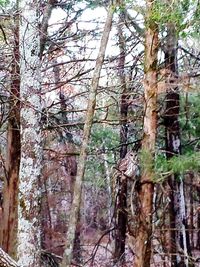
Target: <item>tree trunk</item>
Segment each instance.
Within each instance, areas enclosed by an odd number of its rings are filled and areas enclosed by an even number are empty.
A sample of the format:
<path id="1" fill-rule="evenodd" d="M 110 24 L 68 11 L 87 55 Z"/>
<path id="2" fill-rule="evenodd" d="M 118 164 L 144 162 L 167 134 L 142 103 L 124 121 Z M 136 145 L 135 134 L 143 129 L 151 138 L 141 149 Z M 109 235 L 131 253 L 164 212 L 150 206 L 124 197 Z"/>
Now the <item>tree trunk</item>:
<path id="1" fill-rule="evenodd" d="M 104 28 L 103 34 L 101 40 L 99 51 L 93 76 L 90 89 L 87 109 L 86 116 L 83 133 L 82 145 L 80 151 L 80 155 L 78 165 L 77 174 L 74 186 L 74 191 L 70 217 L 69 221 L 69 225 L 67 234 L 65 248 L 62 262 L 60 267 L 68 267 L 71 265 L 75 236 L 75 232 L 80 210 L 81 197 L 82 185 L 84 174 L 87 156 L 87 150 L 92 124 L 96 103 L 96 97 L 100 74 L 102 67 L 105 55 L 106 48 L 112 24 L 112 21 L 114 10 L 113 4 L 110 5 L 108 13 Z"/>
<path id="2" fill-rule="evenodd" d="M 8 132 L 7 155 L 6 164 L 7 176 L 4 182 L 3 203 L 1 220 L 0 221 L 1 228 L 0 233 L 0 242 L 1 246 L 11 257 L 16 258 L 17 232 L 17 223 L 18 217 L 17 213 L 18 201 L 18 185 L 19 177 L 20 155 L 20 97 L 20 81 L 19 58 L 19 17 L 16 12 L 14 19 L 14 29 L 13 58 L 11 74 L 11 86 L 10 107 L 10 111 L 8 121 Z M 45 9 L 41 25 L 40 34 L 41 32 L 40 53 L 42 54 L 45 46 L 45 42 L 47 38 L 48 21 L 55 2 L 54 0 L 50 0 Z M 18 5 L 16 8 L 18 9 Z"/>
<path id="3" fill-rule="evenodd" d="M 190 213 L 189 218 L 190 218 L 189 225 L 189 229 L 191 230 L 190 233 L 190 246 L 192 251 L 195 247 L 194 242 L 194 215 L 195 217 L 194 212 L 194 188 L 193 181 L 195 178 L 193 173 L 191 173 L 193 172 L 189 173 L 188 178 L 190 178 L 190 185 L 186 187 L 190 187 L 188 189 L 189 193 L 188 191 L 189 199 L 189 215 Z"/>
<path id="4" fill-rule="evenodd" d="M 123 35 L 123 30 L 122 30 L 124 23 L 124 13 L 122 10 L 119 17 L 118 28 L 119 48 L 120 52 L 119 57 L 119 63 L 118 67 L 119 71 L 119 84 L 121 93 L 120 108 L 120 142 L 121 146 L 120 151 L 120 159 L 122 159 L 126 156 L 127 150 L 127 139 L 128 129 L 127 122 L 128 104 L 128 100 L 129 96 L 126 84 L 125 69 L 126 50 L 125 43 L 125 39 Z M 124 259 L 126 234 L 127 220 L 127 211 L 126 213 L 127 205 L 127 179 L 123 179 L 120 175 L 117 182 L 117 195 L 115 201 L 116 201 L 115 222 L 114 240 L 115 244 L 114 249 L 114 262 L 117 263 L 123 264 Z"/>
<path id="5" fill-rule="evenodd" d="M 20 115 L 21 125 L 21 157 L 19 177 L 19 199 L 18 222 L 18 253 L 19 265 L 26 267 L 40 267 L 40 262 L 41 244 L 40 240 L 41 236 L 40 209 L 40 203 L 41 195 L 39 182 L 41 173 L 42 159 L 42 147 L 41 126 L 40 122 L 41 118 L 41 79 L 39 54 L 40 50 L 39 25 L 39 18 L 38 14 L 39 2 L 35 1 L 24 0 L 20 2 L 20 7 L 22 11 L 20 27 L 20 67 L 21 83 L 20 87 L 21 105 Z"/>
<path id="6" fill-rule="evenodd" d="M 200 227 L 200 213 L 198 210 L 197 219 L 197 230 L 198 228 L 197 233 L 197 238 L 196 245 L 196 249 L 200 250 L 200 229 L 199 231 Z"/>
<path id="7" fill-rule="evenodd" d="M 197 213 L 196 217 L 197 215 L 196 221 L 197 219 L 197 227 L 196 242 L 196 249 L 200 250 L 200 211 L 198 208 Z M 200 203 L 200 187 L 197 187 L 198 201 L 198 207 Z"/>
<path id="8" fill-rule="evenodd" d="M 166 99 L 166 108 L 164 121 L 165 129 L 166 157 L 169 159 L 174 156 L 181 154 L 181 149 L 180 128 L 178 119 L 179 115 L 179 105 L 180 107 L 179 98 L 179 93 L 176 81 L 178 76 L 177 51 L 177 40 L 175 26 L 169 22 L 167 28 L 167 33 L 165 51 L 166 87 L 167 85 L 166 92 L 167 90 Z M 170 243 L 171 262 L 172 266 L 189 266 L 188 259 L 188 255 L 190 255 L 189 248 L 189 240 L 186 234 L 186 209 L 185 202 L 183 177 L 176 175 L 171 175 L 168 179 L 170 190 L 169 194 L 170 200 L 169 206 L 170 226 Z M 185 255 L 181 255 L 181 249 Z"/>
<path id="9" fill-rule="evenodd" d="M 19 19 L 17 15 L 14 20 L 14 41 L 13 58 L 11 76 L 11 88 L 10 105 L 9 109 L 10 109 L 8 121 L 8 132 L 7 136 L 8 140 L 7 147 L 7 155 L 6 164 L 7 176 L 4 182 L 3 202 L 1 222 L 0 241 L 1 246 L 10 256 L 14 258 L 16 257 L 17 223 L 18 187 L 18 182 L 20 159 L 20 104 L 19 100 L 20 82 L 19 59 Z"/>
<path id="10" fill-rule="evenodd" d="M 46 4 L 44 9 L 42 21 L 40 29 L 40 57 L 41 59 L 45 48 L 46 41 L 48 40 L 48 22 L 52 12 L 53 8 L 55 5 L 57 1 L 55 0 L 48 0 Z"/>
<path id="11" fill-rule="evenodd" d="M 155 145 L 157 125 L 157 68 L 158 38 L 158 30 L 157 25 L 152 18 L 152 14 L 154 7 L 154 0 L 147 0 L 146 21 L 145 44 L 145 53 L 144 70 L 145 74 L 144 83 L 145 105 L 144 111 L 144 134 L 142 144 L 142 154 L 144 158 L 143 170 L 138 191 L 138 226 L 135 247 L 135 262 L 134 267 L 150 267 L 151 251 L 152 220 L 153 198 L 154 189 L 153 178 L 153 165 L 155 149 Z"/>

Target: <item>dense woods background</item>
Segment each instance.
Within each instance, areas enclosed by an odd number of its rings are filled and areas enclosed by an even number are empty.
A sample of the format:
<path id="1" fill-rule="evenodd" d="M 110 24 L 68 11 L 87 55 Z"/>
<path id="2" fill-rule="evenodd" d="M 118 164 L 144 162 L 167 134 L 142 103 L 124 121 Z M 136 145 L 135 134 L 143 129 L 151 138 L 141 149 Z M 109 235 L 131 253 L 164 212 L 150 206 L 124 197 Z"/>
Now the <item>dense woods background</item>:
<path id="1" fill-rule="evenodd" d="M 200 13 L 200 2 L 196 0 L 156 0 L 136 1 L 124 0 L 112 1 L 28 0 L 14 1 L 0 0 L 0 127 L 0 266 L 46 267 L 51 266 L 90 266 L 179 267 L 200 266 L 200 102 L 199 93 L 200 71 L 200 45 L 199 41 Z"/>

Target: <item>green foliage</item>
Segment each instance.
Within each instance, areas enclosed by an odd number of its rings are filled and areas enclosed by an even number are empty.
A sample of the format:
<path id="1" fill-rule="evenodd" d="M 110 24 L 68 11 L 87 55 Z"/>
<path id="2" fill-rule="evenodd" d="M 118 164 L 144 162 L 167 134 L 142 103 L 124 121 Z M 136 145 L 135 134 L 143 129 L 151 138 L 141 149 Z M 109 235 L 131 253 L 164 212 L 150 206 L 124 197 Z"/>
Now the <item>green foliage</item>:
<path id="1" fill-rule="evenodd" d="M 173 157 L 169 160 L 168 165 L 169 163 L 169 169 L 170 169 L 176 174 L 183 174 L 187 171 L 200 171 L 200 152 L 193 152 L 195 153 L 190 153 L 183 155 L 181 155 L 177 157 Z"/>
<path id="2" fill-rule="evenodd" d="M 184 3 L 184 9 L 182 6 L 178 1 L 174 1 L 171 5 L 162 1 L 159 0 L 154 2 L 152 14 L 150 20 L 155 22 L 162 27 L 166 25 L 168 23 L 173 23 L 176 27 L 178 31 L 185 27 L 184 22 L 185 15 L 187 7 L 186 3 Z M 186 2 L 188 1 L 183 1 Z"/>
<path id="3" fill-rule="evenodd" d="M 200 170 L 200 152 L 195 152 L 191 153 L 188 153 L 184 155 L 175 156 L 168 160 L 166 159 L 164 155 L 157 155 L 156 159 L 155 160 L 155 181 L 157 182 L 162 181 L 171 174 L 181 174 L 181 175 L 187 172 L 188 171 L 194 171 L 199 172 Z"/>
<path id="4" fill-rule="evenodd" d="M 1 7 L 5 7 L 10 4 L 10 1 L 8 0 L 0 0 L 0 5 Z"/>
<path id="5" fill-rule="evenodd" d="M 97 0 L 99 1 L 86 1 L 88 2 L 88 6 L 90 9 L 94 9 L 98 7 L 102 6 L 101 3 L 101 1 Z"/>
<path id="6" fill-rule="evenodd" d="M 108 160 L 107 164 L 111 167 L 113 159 L 113 149 L 119 146 L 119 136 L 118 131 L 116 131 L 111 127 L 107 126 L 103 127 L 102 125 L 93 125 L 91 135 L 91 139 L 89 149 L 89 156 L 87 162 L 85 176 L 85 180 L 92 182 L 92 183 L 98 187 L 105 187 L 107 182 L 106 181 L 105 176 L 106 178 L 104 161 L 105 160 L 103 154 L 106 153 L 106 159 Z"/>
<path id="7" fill-rule="evenodd" d="M 110 1 L 104 1 L 98 0 L 94 1 L 92 0 L 88 0 L 86 1 L 88 5 L 88 9 L 89 8 L 93 10 L 96 8 L 100 7 L 104 7 L 108 6 L 109 2 Z M 115 8 L 114 4 L 113 7 L 114 8 Z"/>
<path id="8" fill-rule="evenodd" d="M 189 35 L 199 33 L 200 8 L 200 5 L 197 0 L 185 0 L 181 1 L 177 0 L 169 2 L 166 2 L 161 0 L 158 0 L 154 1 L 152 13 L 148 23 L 152 23 L 153 22 L 158 24 L 162 31 L 163 30 L 164 30 L 167 24 L 171 23 L 175 26 L 177 34 L 179 34 L 184 38 L 188 36 Z"/>
<path id="9" fill-rule="evenodd" d="M 106 183 L 106 181 L 104 175 L 104 166 L 103 161 L 101 157 L 97 155 L 92 156 L 91 154 L 88 158 L 87 164 L 86 165 L 85 180 L 88 181 L 89 181 L 94 185 L 100 188 L 103 187 L 105 187 Z"/>
<path id="10" fill-rule="evenodd" d="M 118 131 L 113 131 L 115 130 L 110 127 L 106 126 L 107 127 L 97 126 L 93 126 L 92 130 L 91 137 L 90 149 L 93 150 L 93 148 L 98 147 L 99 150 L 102 150 L 104 146 L 105 147 L 110 150 L 119 145 L 119 140 Z"/>
<path id="11" fill-rule="evenodd" d="M 161 154 L 159 155 L 157 155 L 155 161 L 155 172 L 159 175 L 157 176 L 163 175 L 163 174 L 168 172 L 169 170 L 168 162 L 167 161 L 165 155 Z"/>

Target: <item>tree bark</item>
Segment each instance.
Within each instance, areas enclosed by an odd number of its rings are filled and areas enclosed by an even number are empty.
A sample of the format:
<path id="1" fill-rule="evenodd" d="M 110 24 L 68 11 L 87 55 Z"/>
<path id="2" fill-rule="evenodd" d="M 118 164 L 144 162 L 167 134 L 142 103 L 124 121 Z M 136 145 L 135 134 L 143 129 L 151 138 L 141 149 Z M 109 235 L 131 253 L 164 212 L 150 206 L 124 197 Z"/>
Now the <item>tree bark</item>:
<path id="1" fill-rule="evenodd" d="M 42 147 L 41 126 L 40 122 L 41 118 L 41 81 L 40 64 L 41 66 L 39 55 L 40 49 L 39 26 L 39 18 L 38 13 L 39 3 L 37 0 L 33 1 L 29 0 L 24 0 L 20 2 L 20 7 L 22 11 L 21 15 L 20 28 L 20 67 L 21 83 L 20 87 L 21 107 L 20 113 L 21 129 L 21 157 L 19 177 L 19 198 L 18 221 L 18 263 L 24 267 L 37 267 L 41 266 L 40 263 L 41 243 L 40 204 L 41 195 L 39 182 L 41 173 L 42 159 Z"/>
<path id="2" fill-rule="evenodd" d="M 200 211 L 198 208 L 197 213 L 196 217 L 197 216 L 196 220 L 197 220 L 196 226 L 197 230 L 196 237 L 196 249 L 200 250 Z M 200 203 L 200 187 L 198 186 L 197 185 L 196 192 L 198 195 L 198 207 Z"/>
<path id="3" fill-rule="evenodd" d="M 104 28 L 103 34 L 101 40 L 99 51 L 93 76 L 90 89 L 87 109 L 85 122 L 84 126 L 82 143 L 80 151 L 80 155 L 78 165 L 77 174 L 74 186 L 74 191 L 70 217 L 69 221 L 69 225 L 66 239 L 65 248 L 63 256 L 63 260 L 60 267 L 66 267 L 70 266 L 71 262 L 72 261 L 76 227 L 79 215 L 80 209 L 81 197 L 82 185 L 84 174 L 86 162 L 87 155 L 87 151 L 89 140 L 92 124 L 96 103 L 96 98 L 101 69 L 103 64 L 106 49 L 111 28 L 114 9 L 113 5 L 111 3 L 108 13 Z"/>
<path id="4" fill-rule="evenodd" d="M 120 49 L 119 59 L 119 63 L 118 67 L 119 71 L 119 84 L 121 93 L 120 106 L 120 116 L 121 120 L 120 129 L 120 142 L 121 146 L 120 151 L 120 159 L 122 159 L 126 156 L 127 150 L 128 124 L 127 126 L 128 103 L 128 97 L 129 99 L 128 90 L 126 83 L 125 68 L 126 52 L 125 39 L 123 35 L 123 30 L 122 30 L 124 23 L 124 14 L 123 9 L 119 16 L 118 29 L 119 51 Z M 114 249 L 114 262 L 117 263 L 123 264 L 124 259 L 126 234 L 127 220 L 127 211 L 126 213 L 127 205 L 127 179 L 122 179 L 124 178 L 119 176 L 117 183 L 117 195 L 115 200 L 116 202 L 115 221 L 114 240 L 115 244 Z M 123 2 L 120 7 L 122 8 Z"/>
<path id="5" fill-rule="evenodd" d="M 0 222 L 1 227 L 0 234 L 0 242 L 1 246 L 8 254 L 14 258 L 16 258 L 17 232 L 17 223 L 18 217 L 17 213 L 18 201 L 18 185 L 19 177 L 20 155 L 20 87 L 20 81 L 19 58 L 19 16 L 17 13 L 14 17 L 14 27 L 13 31 L 14 35 L 13 37 L 14 41 L 13 46 L 13 59 L 11 73 L 11 86 L 10 107 L 10 111 L 8 121 L 8 132 L 7 136 L 8 140 L 7 147 L 7 155 L 6 164 L 7 176 L 4 180 L 3 205 L 2 210 L 2 214 Z M 47 35 L 48 21 L 50 17 L 53 7 L 56 1 L 54 0 L 49 0 L 49 1 L 45 8 L 43 18 L 41 25 L 40 34 L 40 54 L 42 55 L 45 45 L 47 39 Z M 18 11 L 18 2 L 16 8 Z"/>
<path id="6" fill-rule="evenodd" d="M 155 149 L 155 145 L 157 125 L 157 68 L 158 38 L 158 29 L 157 24 L 153 21 L 152 14 L 155 0 L 147 0 L 146 3 L 147 7 L 146 12 L 146 21 L 145 44 L 145 53 L 144 70 L 145 74 L 144 81 L 145 109 L 144 107 L 144 134 L 142 144 L 143 155 L 147 160 L 144 164 L 139 188 L 138 189 L 138 198 L 139 202 L 138 209 L 138 226 L 135 244 L 135 260 L 134 267 L 150 267 L 151 251 L 152 220 L 153 198 L 154 187 L 153 180 L 153 164 Z"/>
<path id="7" fill-rule="evenodd" d="M 51 16 L 52 11 L 55 4 L 56 4 L 57 0 L 48 0 L 44 9 L 42 21 L 40 29 L 40 57 L 41 59 L 45 48 L 46 41 L 48 40 L 48 23 L 49 19 Z"/>
<path id="8" fill-rule="evenodd" d="M 164 120 L 165 130 L 166 155 L 167 159 L 169 159 L 174 156 L 181 154 L 181 141 L 180 134 L 179 117 L 180 99 L 178 87 L 176 83 L 178 75 L 177 52 L 177 35 L 175 27 L 172 23 L 168 23 L 167 28 L 167 35 L 166 40 L 165 51 L 166 87 L 166 108 Z M 184 186 L 183 177 L 180 177 L 180 175 L 172 175 L 168 178 L 168 182 L 170 189 L 169 195 L 170 199 L 169 208 L 170 230 L 170 243 L 171 262 L 172 266 L 189 266 L 188 257 L 191 253 L 189 247 L 189 238 L 186 233 L 187 224 L 186 213 L 186 208 L 184 192 Z M 183 250 L 183 254 L 179 251 Z"/>
<path id="9" fill-rule="evenodd" d="M 2 210 L 2 214 L 0 222 L 1 227 L 0 236 L 0 242 L 1 246 L 10 256 L 14 258 L 16 257 L 17 223 L 17 217 L 18 195 L 18 182 L 20 159 L 20 103 L 19 99 L 20 83 L 19 58 L 19 18 L 17 14 L 14 19 L 14 32 L 13 57 L 11 73 L 11 93 L 9 107 L 10 111 L 8 120 L 7 147 L 7 151 L 6 168 L 7 174 L 4 180 L 3 205 Z"/>
<path id="10" fill-rule="evenodd" d="M 196 243 L 196 249 L 200 250 L 200 229 L 199 231 L 200 227 L 200 212 L 198 209 L 197 218 L 197 228 Z M 200 195 L 200 192 L 199 193 Z"/>
<path id="11" fill-rule="evenodd" d="M 195 178 L 193 173 L 189 173 L 188 177 L 190 178 L 190 185 L 188 189 L 189 201 L 189 216 L 190 220 L 189 225 L 189 229 L 191 229 L 190 236 L 190 245 L 192 251 L 195 247 L 194 242 L 194 229 L 193 231 L 194 227 L 194 217 L 195 219 L 194 212 L 194 190 L 193 181 Z"/>

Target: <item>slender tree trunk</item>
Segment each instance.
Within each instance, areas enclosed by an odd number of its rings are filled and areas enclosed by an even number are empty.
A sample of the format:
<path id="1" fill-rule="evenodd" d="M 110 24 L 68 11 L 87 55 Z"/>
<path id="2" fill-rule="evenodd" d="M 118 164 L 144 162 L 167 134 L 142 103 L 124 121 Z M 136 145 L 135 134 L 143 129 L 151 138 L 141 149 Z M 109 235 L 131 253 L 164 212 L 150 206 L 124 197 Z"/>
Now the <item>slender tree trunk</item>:
<path id="1" fill-rule="evenodd" d="M 19 92 L 20 88 L 19 53 L 19 19 L 17 14 L 14 20 L 14 42 L 13 57 L 11 77 L 11 85 L 10 108 L 8 123 L 8 132 L 7 155 L 6 164 L 7 176 L 4 183 L 3 202 L 2 216 L 0 222 L 1 226 L 0 237 L 0 242 L 1 246 L 8 254 L 14 258 L 16 257 L 17 223 L 18 187 L 18 180 L 20 160 L 20 111 Z"/>
<path id="2" fill-rule="evenodd" d="M 200 229 L 199 231 L 200 227 L 200 213 L 198 210 L 197 219 L 197 230 L 198 228 L 197 233 L 197 238 L 196 245 L 196 249 L 200 250 Z"/>
<path id="3" fill-rule="evenodd" d="M 118 28 L 119 50 L 120 50 L 119 59 L 118 72 L 119 70 L 119 84 L 121 93 L 120 108 L 120 119 L 121 123 L 120 128 L 120 142 L 121 146 L 120 151 L 120 159 L 122 159 L 126 156 L 127 150 L 127 139 L 128 129 L 127 122 L 128 104 L 128 100 L 129 96 L 126 84 L 125 68 L 126 50 L 125 43 L 125 39 L 123 35 L 124 13 L 122 10 L 119 17 Z M 114 251 L 114 262 L 119 262 L 117 263 L 123 264 L 125 253 L 126 228 L 127 226 L 127 214 L 126 210 L 127 206 L 127 179 L 123 179 L 123 177 L 118 176 L 117 187 L 116 208 L 115 214 L 116 218 L 115 219 L 115 231 L 114 240 L 115 244 Z"/>
<path id="4" fill-rule="evenodd" d="M 189 199 L 189 211 L 190 217 L 189 215 L 190 220 L 189 225 L 189 229 L 191 229 L 190 236 L 190 243 L 191 249 L 192 251 L 195 247 L 194 242 L 194 235 L 195 237 L 194 232 L 194 190 L 193 181 L 195 178 L 193 173 L 189 173 L 189 176 L 188 176 L 190 179 L 190 185 L 188 185 L 189 188 L 188 189 L 189 193 L 188 191 Z"/>
<path id="5" fill-rule="evenodd" d="M 168 30 L 166 39 L 165 54 L 166 83 L 167 86 L 166 103 L 165 120 L 164 118 L 165 130 L 166 154 L 168 160 L 172 157 L 181 153 L 181 149 L 180 128 L 178 119 L 179 115 L 180 98 L 178 88 L 176 83 L 178 75 L 177 52 L 177 40 L 175 27 L 173 24 L 169 23 L 167 28 Z M 169 197 L 170 197 L 169 209 L 170 223 L 170 246 L 171 244 L 170 253 L 172 254 L 171 258 L 171 262 L 172 266 L 189 266 L 188 259 L 188 255 L 190 255 L 189 246 L 189 240 L 186 233 L 186 225 L 187 221 L 186 216 L 186 208 L 184 192 L 184 185 L 182 177 L 175 175 L 169 177 L 168 181 L 170 189 Z M 184 255 L 181 256 L 180 250 L 184 251 Z"/>
<path id="6" fill-rule="evenodd" d="M 113 5 L 111 3 L 108 13 L 104 28 L 103 34 L 101 40 L 99 51 L 93 76 L 90 89 L 87 109 L 85 122 L 84 126 L 82 143 L 78 165 L 77 174 L 74 186 L 74 191 L 73 200 L 72 204 L 68 230 L 66 240 L 65 248 L 62 262 L 60 267 L 69 267 L 72 261 L 76 227 L 79 215 L 80 209 L 81 197 L 82 185 L 84 174 L 87 156 L 87 151 L 89 140 L 92 124 L 96 103 L 96 98 L 98 85 L 101 71 L 104 59 L 109 36 L 112 24 L 112 20 L 114 11 Z"/>
<path id="7" fill-rule="evenodd" d="M 77 223 L 76 227 L 74 244 L 73 251 L 73 253 L 74 259 L 77 264 L 81 264 L 81 234 L 79 225 L 80 223 L 80 214 L 79 214 Z M 60 88 L 59 96 L 61 112 L 61 121 L 63 124 L 67 124 L 68 123 L 67 112 L 67 107 L 66 100 L 65 96 L 62 91 L 62 88 Z M 64 135 L 64 129 L 62 129 L 61 138 L 61 142 L 65 142 L 64 143 L 67 141 L 71 143 L 73 142 L 73 138 L 71 133 L 66 129 Z M 53 69 L 54 74 L 55 84 L 58 84 L 60 80 L 60 67 L 58 66 L 54 66 Z M 57 61 L 55 58 L 54 63 L 57 63 Z M 73 174 L 76 175 L 76 173 Z"/>
<path id="8" fill-rule="evenodd" d="M 154 189 L 153 178 L 153 165 L 155 149 L 155 145 L 157 125 L 157 68 L 158 38 L 158 31 L 157 24 L 153 21 L 152 16 L 154 5 L 154 0 L 147 0 L 146 3 L 147 6 L 146 11 L 146 22 L 145 45 L 145 53 L 144 70 L 145 74 L 144 83 L 145 103 L 144 124 L 144 135 L 142 143 L 142 151 L 146 161 L 144 163 L 138 194 L 139 203 L 138 208 L 138 217 L 139 222 L 135 245 L 135 262 L 134 267 L 150 267 L 151 251 L 152 220 L 153 198 Z"/>
<path id="9" fill-rule="evenodd" d="M 20 3 L 20 7 L 22 11 L 21 15 L 20 32 L 20 67 L 21 83 L 20 87 L 21 105 L 20 115 L 21 123 L 21 157 L 19 177 L 19 199 L 18 222 L 18 253 L 19 265 L 26 267 L 40 267 L 41 240 L 40 203 L 41 195 L 39 182 L 41 173 L 42 159 L 42 147 L 41 126 L 40 122 L 41 118 L 41 81 L 40 64 L 41 66 L 39 55 L 40 49 L 39 26 L 39 18 L 38 13 L 39 3 L 38 1 L 22 0 Z"/>
<path id="10" fill-rule="evenodd" d="M 197 215 L 197 227 L 196 242 L 196 249 L 200 250 L 200 210 L 198 209 L 197 213 L 196 217 Z M 198 206 L 200 203 L 200 187 L 197 187 L 198 201 Z"/>
<path id="11" fill-rule="evenodd" d="M 55 0 L 48 0 L 44 9 L 42 21 L 40 29 L 40 57 L 41 59 L 45 48 L 46 41 L 48 40 L 48 22 L 52 12 L 53 8 L 57 1 Z"/>
<path id="12" fill-rule="evenodd" d="M 107 210 L 108 208 L 108 224 L 111 225 L 112 221 L 113 212 L 112 207 L 112 188 L 111 184 L 112 180 L 111 174 L 108 162 L 109 161 L 107 153 L 107 149 L 104 143 L 103 144 L 103 154 L 102 154 L 104 166 L 105 174 L 106 178 L 107 194 L 109 198 L 108 201 Z M 104 127 L 105 127 L 104 123 L 103 126 Z M 111 233 L 110 236 L 111 237 L 112 237 Z"/>

